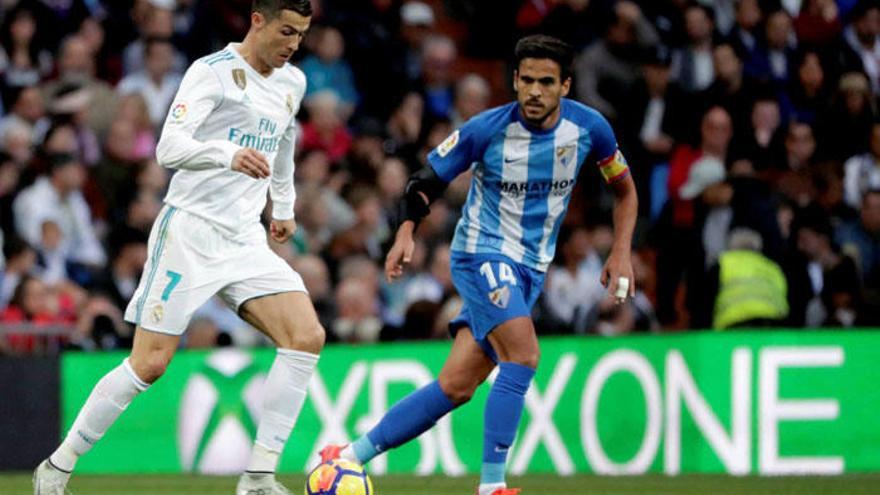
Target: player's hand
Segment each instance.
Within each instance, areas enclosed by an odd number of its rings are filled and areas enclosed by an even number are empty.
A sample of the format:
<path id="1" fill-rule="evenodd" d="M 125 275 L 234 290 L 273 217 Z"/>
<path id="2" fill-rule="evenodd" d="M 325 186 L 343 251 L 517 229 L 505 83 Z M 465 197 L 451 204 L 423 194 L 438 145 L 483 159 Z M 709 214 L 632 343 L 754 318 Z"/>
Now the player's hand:
<path id="1" fill-rule="evenodd" d="M 608 290 L 609 294 L 615 298 L 618 304 L 625 302 L 627 296 L 632 297 L 635 295 L 635 289 L 634 276 L 629 249 L 625 251 L 618 251 L 612 250 L 611 254 L 603 267 L 601 278 L 601 282 Z M 618 289 L 622 278 L 626 278 L 629 284 L 626 292 L 619 293 Z"/>
<path id="2" fill-rule="evenodd" d="M 242 173 L 256 179 L 268 178 L 270 175 L 270 169 L 269 164 L 265 156 L 257 151 L 250 148 L 242 148 L 234 154 L 231 166 L 231 170 Z"/>
<path id="3" fill-rule="evenodd" d="M 290 239 L 296 229 L 296 224 L 293 219 L 285 220 L 281 220 L 273 219 L 270 223 L 270 235 L 273 240 L 279 243 L 283 243 Z"/>
<path id="4" fill-rule="evenodd" d="M 414 224 L 410 221 L 405 221 L 399 229 L 396 235 L 394 243 L 386 256 L 385 267 L 386 280 L 390 283 L 403 275 L 405 265 L 408 265 L 411 261 L 415 246 L 413 236 Z"/>

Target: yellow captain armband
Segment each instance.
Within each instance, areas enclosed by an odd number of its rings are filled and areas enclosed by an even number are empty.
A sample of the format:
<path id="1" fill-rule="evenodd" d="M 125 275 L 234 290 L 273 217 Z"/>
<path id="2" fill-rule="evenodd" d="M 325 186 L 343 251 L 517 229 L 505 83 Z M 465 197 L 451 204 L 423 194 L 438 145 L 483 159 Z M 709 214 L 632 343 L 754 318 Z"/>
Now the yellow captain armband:
<path id="1" fill-rule="evenodd" d="M 618 149 L 614 154 L 604 160 L 600 161 L 598 165 L 600 172 L 607 184 L 612 184 L 626 177 L 629 173 L 629 168 L 625 158 Z"/>

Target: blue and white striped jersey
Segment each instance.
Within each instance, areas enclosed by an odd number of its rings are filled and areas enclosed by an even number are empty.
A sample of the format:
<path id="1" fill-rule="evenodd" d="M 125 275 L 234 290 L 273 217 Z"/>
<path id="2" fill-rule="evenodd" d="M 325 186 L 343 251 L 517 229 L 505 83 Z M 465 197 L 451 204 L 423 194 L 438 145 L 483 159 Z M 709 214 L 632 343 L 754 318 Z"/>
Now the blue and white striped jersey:
<path id="1" fill-rule="evenodd" d="M 536 270 L 546 271 L 554 256 L 557 236 L 581 167 L 584 163 L 595 164 L 609 183 L 627 176 L 628 169 L 617 145 L 612 129 L 604 117 L 595 110 L 572 100 L 562 99 L 560 120 L 554 128 L 546 130 L 536 129 L 523 121 L 516 102 L 488 110 L 473 117 L 429 154 L 428 161 L 439 177 L 448 182 L 469 168 L 473 167 L 473 177 L 467 200 L 454 235 L 452 250 L 461 253 L 499 253 Z"/>

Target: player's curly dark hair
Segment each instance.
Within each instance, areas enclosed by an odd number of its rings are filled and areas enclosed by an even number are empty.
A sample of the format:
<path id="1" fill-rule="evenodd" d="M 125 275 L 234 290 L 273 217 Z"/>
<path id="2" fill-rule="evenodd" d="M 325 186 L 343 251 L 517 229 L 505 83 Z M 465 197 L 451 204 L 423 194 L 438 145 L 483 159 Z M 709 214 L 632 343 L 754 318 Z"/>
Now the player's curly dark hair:
<path id="1" fill-rule="evenodd" d="M 560 66 L 561 74 L 561 80 L 564 81 L 572 76 L 572 68 L 574 56 L 574 50 L 570 45 L 559 39 L 551 36 L 538 34 L 525 37 L 519 40 L 515 48 L 514 52 L 516 67 L 519 67 L 521 61 L 526 58 L 547 59 L 553 60 Z"/>
<path id="2" fill-rule="evenodd" d="M 310 17 L 313 12 L 310 0 L 254 0 L 252 4 L 252 12 L 259 12 L 269 20 L 276 18 L 282 10 L 291 10 L 305 17 Z"/>

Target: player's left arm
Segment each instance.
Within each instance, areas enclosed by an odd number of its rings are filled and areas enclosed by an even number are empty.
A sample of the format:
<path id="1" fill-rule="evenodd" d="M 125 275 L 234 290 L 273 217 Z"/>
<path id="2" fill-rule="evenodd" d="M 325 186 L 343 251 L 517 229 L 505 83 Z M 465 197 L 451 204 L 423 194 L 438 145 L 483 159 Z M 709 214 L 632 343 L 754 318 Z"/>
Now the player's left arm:
<path id="1" fill-rule="evenodd" d="M 296 228 L 294 216 L 294 205 L 296 197 L 293 178 L 295 169 L 294 158 L 295 129 L 292 124 L 287 130 L 279 145 L 271 175 L 269 191 L 273 204 L 272 219 L 270 223 L 270 236 L 277 242 L 282 243 L 287 241 L 293 234 Z"/>
<path id="2" fill-rule="evenodd" d="M 608 288 L 609 293 L 615 297 L 619 303 L 635 295 L 634 276 L 631 259 L 631 247 L 638 211 L 638 202 L 636 190 L 627 162 L 618 147 L 612 129 L 605 119 L 601 117 L 592 131 L 594 148 L 592 156 L 594 160 L 599 157 L 597 164 L 601 174 L 614 193 L 615 201 L 613 210 L 614 236 L 611 252 L 602 270 L 601 283 Z"/>

